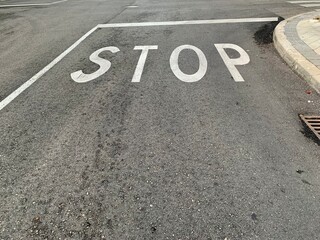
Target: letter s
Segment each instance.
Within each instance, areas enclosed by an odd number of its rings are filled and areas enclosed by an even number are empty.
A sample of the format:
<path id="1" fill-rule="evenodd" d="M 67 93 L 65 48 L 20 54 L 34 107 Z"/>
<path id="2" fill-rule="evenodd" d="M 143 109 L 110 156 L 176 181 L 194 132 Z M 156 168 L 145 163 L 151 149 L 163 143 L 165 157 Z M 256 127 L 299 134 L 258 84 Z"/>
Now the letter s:
<path id="1" fill-rule="evenodd" d="M 116 47 L 115 47 L 109 46 L 111 47 L 106 47 L 99 49 L 91 54 L 89 58 L 92 62 L 97 64 L 101 67 L 95 72 L 90 74 L 86 74 L 81 70 L 71 73 L 71 77 L 75 82 L 80 83 L 85 83 L 95 79 L 99 77 L 105 73 L 109 70 L 111 66 L 111 62 L 107 60 L 100 57 L 99 56 L 100 53 L 104 51 L 110 51 L 111 53 L 115 53 L 121 51 Z"/>

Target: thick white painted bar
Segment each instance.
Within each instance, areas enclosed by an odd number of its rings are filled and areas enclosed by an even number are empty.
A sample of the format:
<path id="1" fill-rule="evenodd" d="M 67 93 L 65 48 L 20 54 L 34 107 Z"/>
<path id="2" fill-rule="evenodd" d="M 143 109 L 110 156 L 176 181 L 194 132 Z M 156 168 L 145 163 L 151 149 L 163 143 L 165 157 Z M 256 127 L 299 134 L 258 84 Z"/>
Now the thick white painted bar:
<path id="1" fill-rule="evenodd" d="M 316 4 L 302 4 L 299 6 L 306 7 L 320 7 L 320 3 Z"/>
<path id="2" fill-rule="evenodd" d="M 277 17 L 271 17 L 267 18 L 247 18 L 229 19 L 225 19 L 203 20 L 199 20 L 177 21 L 156 22 L 124 23 L 118 23 L 100 24 L 99 23 L 98 28 L 116 28 L 133 27 L 137 27 L 158 26 L 168 26 L 189 25 L 198 25 L 213 24 L 234 23 L 244 23 L 265 22 L 272 22 L 277 21 L 280 19 Z"/>

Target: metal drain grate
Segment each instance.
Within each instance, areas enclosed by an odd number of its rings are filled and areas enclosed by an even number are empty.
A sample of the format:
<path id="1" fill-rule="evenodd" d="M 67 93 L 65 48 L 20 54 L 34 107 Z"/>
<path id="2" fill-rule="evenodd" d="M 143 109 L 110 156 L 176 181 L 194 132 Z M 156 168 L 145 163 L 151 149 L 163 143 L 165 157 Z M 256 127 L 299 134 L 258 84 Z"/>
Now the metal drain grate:
<path id="1" fill-rule="evenodd" d="M 320 141 L 320 116 L 308 116 L 300 115 L 300 117 L 303 121 L 309 128 L 317 137 Z"/>

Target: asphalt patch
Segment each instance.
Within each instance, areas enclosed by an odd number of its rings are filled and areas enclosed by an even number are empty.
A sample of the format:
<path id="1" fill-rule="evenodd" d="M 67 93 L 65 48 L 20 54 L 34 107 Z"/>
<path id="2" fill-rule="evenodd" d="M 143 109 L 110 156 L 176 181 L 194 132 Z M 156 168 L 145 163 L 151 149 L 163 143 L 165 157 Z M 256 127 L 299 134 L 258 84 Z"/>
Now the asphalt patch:
<path id="1" fill-rule="evenodd" d="M 270 44 L 273 43 L 273 33 L 275 28 L 280 22 L 284 20 L 283 18 L 278 18 L 280 19 L 276 22 L 271 22 L 266 24 L 259 28 L 259 30 L 255 32 L 254 37 L 255 40 L 257 44 L 262 45 Z"/>

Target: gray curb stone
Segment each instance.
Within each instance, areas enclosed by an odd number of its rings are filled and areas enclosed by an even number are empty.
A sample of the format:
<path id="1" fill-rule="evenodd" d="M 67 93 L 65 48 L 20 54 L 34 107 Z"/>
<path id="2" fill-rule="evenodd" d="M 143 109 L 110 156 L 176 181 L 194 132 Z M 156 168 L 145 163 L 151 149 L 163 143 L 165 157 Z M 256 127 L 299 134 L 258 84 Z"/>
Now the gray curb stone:
<path id="1" fill-rule="evenodd" d="M 301 41 L 296 31 L 297 18 L 298 19 L 310 18 L 310 13 L 306 13 L 308 14 L 303 14 L 287 19 L 283 21 L 275 28 L 273 37 L 274 41 L 274 45 L 280 55 L 293 70 L 304 79 L 320 94 L 320 69 L 304 56 L 304 53 L 296 49 L 302 49 L 300 44 L 299 48 L 294 46 Z M 287 36 L 286 29 L 290 29 L 290 36 Z M 294 42 L 292 31 L 295 31 L 294 34 L 297 39 Z M 315 16 L 320 13 L 314 12 Z M 320 61 L 320 55 L 319 58 Z"/>

